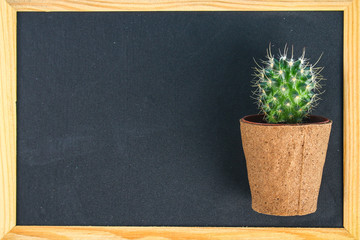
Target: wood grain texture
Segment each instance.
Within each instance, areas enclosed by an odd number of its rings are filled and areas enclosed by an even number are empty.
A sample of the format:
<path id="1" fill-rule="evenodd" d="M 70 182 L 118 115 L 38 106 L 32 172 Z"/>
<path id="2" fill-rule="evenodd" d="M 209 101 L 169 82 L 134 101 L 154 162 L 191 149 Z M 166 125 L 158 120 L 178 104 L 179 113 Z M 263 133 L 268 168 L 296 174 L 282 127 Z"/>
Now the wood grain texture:
<path id="1" fill-rule="evenodd" d="M 186 240 L 195 239 L 199 240 L 212 239 L 235 240 L 236 239 L 264 239 L 268 240 L 275 239 L 290 239 L 294 240 L 299 239 L 310 239 L 314 240 L 327 239 L 339 240 L 346 239 L 353 239 L 349 233 L 345 229 L 315 228 L 225 228 L 211 228 L 189 227 L 56 227 L 34 226 L 18 226 L 5 236 L 4 240 L 72 240 L 87 239 L 85 240 L 98 239 L 125 240 L 129 239 L 133 240 L 137 239 L 146 240 Z"/>
<path id="2" fill-rule="evenodd" d="M 19 11 L 222 11 L 265 11 L 288 10 L 344 10 L 351 2 L 351 0 L 320 0 L 316 1 L 312 0 L 283 0 L 279 1 L 269 0 L 214 0 L 210 1 L 198 0 L 184 0 L 180 1 L 176 0 L 158 0 L 154 1 L 144 0 L 132 0 L 130 1 L 118 0 L 37 0 L 7 0 L 13 7 Z"/>
<path id="3" fill-rule="evenodd" d="M 0 102 L 0 186 L 0 238 L 11 229 L 15 226 L 16 218 L 16 104 L 16 30 L 16 11 L 3 0 L 0 0 Z"/>
<path id="4" fill-rule="evenodd" d="M 344 227 L 359 240 L 360 238 L 360 162 L 360 83 L 360 23 L 360 0 L 354 0 L 350 6 L 344 11 Z"/>

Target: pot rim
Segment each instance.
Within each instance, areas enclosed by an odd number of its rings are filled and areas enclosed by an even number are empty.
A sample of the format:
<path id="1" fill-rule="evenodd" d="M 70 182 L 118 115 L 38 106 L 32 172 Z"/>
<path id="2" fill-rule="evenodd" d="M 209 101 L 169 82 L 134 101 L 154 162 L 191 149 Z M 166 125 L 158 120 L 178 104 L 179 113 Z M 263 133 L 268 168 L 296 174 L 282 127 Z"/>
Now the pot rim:
<path id="1" fill-rule="evenodd" d="M 239 120 L 240 122 L 250 124 L 262 126 L 292 126 L 290 127 L 298 126 L 311 125 L 315 125 L 332 124 L 332 120 L 329 119 L 325 117 L 317 115 L 309 115 L 309 117 L 320 121 L 311 122 L 307 123 L 296 123 L 292 124 L 282 123 L 267 123 L 252 121 L 248 119 L 251 118 L 255 118 L 260 116 L 264 116 L 264 114 L 251 114 L 253 115 L 249 115 L 245 116 Z"/>

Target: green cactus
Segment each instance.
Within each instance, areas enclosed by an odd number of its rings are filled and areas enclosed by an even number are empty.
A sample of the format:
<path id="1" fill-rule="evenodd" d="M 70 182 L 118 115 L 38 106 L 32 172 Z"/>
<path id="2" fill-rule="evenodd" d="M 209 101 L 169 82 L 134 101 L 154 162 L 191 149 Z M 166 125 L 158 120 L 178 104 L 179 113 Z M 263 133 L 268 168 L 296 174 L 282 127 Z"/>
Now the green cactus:
<path id="1" fill-rule="evenodd" d="M 261 66 L 255 61 L 258 67 L 255 67 L 255 78 L 253 82 L 256 89 L 253 93 L 259 108 L 265 114 L 265 120 L 269 123 L 300 123 L 304 121 L 312 109 L 316 106 L 319 99 L 321 85 L 320 82 L 323 78 L 320 74 L 323 68 L 315 67 L 319 60 L 312 66 L 305 57 L 305 47 L 301 57 L 296 60 L 293 57 L 293 47 L 290 60 L 287 56 L 288 49 L 285 44 L 284 52 L 280 54 L 278 59 L 273 56 L 270 47 L 267 51 L 267 60 L 262 62 L 265 66 Z"/>

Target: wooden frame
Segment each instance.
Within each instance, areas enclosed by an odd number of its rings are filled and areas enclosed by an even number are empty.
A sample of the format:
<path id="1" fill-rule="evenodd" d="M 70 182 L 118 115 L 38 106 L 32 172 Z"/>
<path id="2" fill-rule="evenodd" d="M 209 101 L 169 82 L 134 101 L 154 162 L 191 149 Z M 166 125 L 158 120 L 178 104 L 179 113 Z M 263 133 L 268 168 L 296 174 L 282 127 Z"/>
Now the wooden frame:
<path id="1" fill-rule="evenodd" d="M 245 239 L 360 239 L 360 103 L 360 0 L 206 0 L 134 0 L 130 1 L 120 0 L 9 0 L 0 0 L 0 150 L 0 238 L 8 239 L 111 239 Z M 304 10 L 315 11 L 343 11 L 344 15 L 344 141 L 344 228 L 235 228 L 175 227 L 106 227 L 16 226 L 16 26 L 16 17 L 17 11 L 165 11 L 171 11 L 277 11 L 300 11 Z"/>

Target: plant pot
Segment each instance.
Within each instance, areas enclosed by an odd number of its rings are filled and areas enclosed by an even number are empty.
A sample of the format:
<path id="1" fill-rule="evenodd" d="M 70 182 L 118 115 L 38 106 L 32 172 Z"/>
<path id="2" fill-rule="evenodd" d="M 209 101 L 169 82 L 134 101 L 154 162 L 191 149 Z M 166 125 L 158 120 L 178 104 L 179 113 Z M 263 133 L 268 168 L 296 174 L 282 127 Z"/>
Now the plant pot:
<path id="1" fill-rule="evenodd" d="M 250 115 L 240 119 L 240 125 L 243 148 L 245 155 L 252 200 L 252 208 L 257 212 L 270 215 L 287 216 L 306 215 L 316 211 L 319 191 L 328 144 L 331 129 L 332 121 L 326 118 L 318 116 L 310 116 L 308 123 L 294 124 L 270 124 L 263 121 L 264 115 Z"/>

